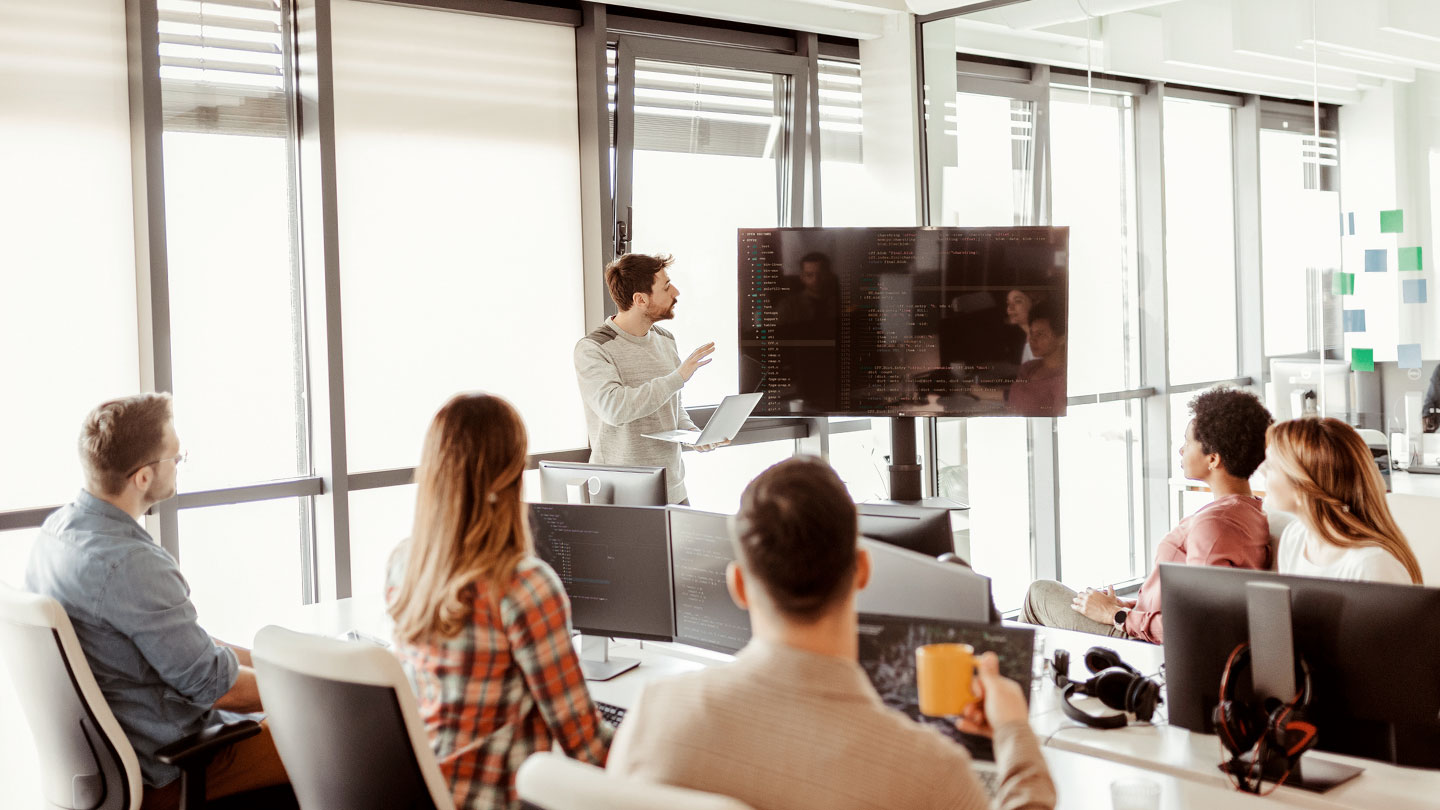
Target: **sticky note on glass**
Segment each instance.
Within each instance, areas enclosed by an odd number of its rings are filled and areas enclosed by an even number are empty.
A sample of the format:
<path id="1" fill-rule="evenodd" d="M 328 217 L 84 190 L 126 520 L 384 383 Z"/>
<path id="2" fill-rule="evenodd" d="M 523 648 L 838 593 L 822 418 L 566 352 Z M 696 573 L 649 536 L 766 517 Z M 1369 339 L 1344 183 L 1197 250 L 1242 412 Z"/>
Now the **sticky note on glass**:
<path id="1" fill-rule="evenodd" d="M 1394 210 L 1380 211 L 1380 227 L 1381 233 L 1399 233 L 1403 232 L 1403 210 L 1398 209 Z"/>
<path id="2" fill-rule="evenodd" d="M 1418 304 L 1427 302 L 1427 293 L 1426 280 L 1422 279 L 1417 279 L 1413 280 L 1405 280 L 1402 284 L 1403 303 L 1414 303 Z"/>
<path id="3" fill-rule="evenodd" d="M 1401 369 L 1421 369 L 1421 353 L 1420 344 L 1416 344 L 1401 344 L 1397 346 L 1398 364 Z"/>
<path id="4" fill-rule="evenodd" d="M 1350 212 L 1347 214 L 1348 224 L 1348 234 L 1353 236 L 1355 233 L 1355 216 L 1354 212 Z"/>
<path id="5" fill-rule="evenodd" d="M 1351 332 L 1366 332 L 1365 310 L 1361 309 L 1355 310 L 1343 310 L 1343 331 L 1348 333 Z"/>
<path id="6" fill-rule="evenodd" d="M 1335 272 L 1332 277 L 1332 294 L 1337 295 L 1353 295 L 1355 287 L 1355 277 L 1354 273 Z"/>
<path id="7" fill-rule="evenodd" d="M 1366 349 L 1354 348 L 1351 355 L 1352 361 L 1352 370 L 1357 371 L 1374 371 L 1373 349 L 1365 348 Z"/>
<path id="8" fill-rule="evenodd" d="M 1414 247 L 1402 247 L 1398 249 L 1399 271 L 1423 271 L 1422 250 L 1420 246 Z"/>
<path id="9" fill-rule="evenodd" d="M 1384 249 L 1367 249 L 1364 253 L 1365 262 L 1364 260 L 1365 272 L 1385 272 L 1387 263 L 1387 251 Z"/>

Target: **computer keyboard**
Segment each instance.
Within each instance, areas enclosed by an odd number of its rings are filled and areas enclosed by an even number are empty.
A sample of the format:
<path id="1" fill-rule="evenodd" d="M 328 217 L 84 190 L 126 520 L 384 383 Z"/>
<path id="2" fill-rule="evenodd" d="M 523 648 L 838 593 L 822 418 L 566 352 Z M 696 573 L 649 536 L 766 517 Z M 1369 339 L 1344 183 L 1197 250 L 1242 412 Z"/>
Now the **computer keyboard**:
<path id="1" fill-rule="evenodd" d="M 618 727 L 621 723 L 626 713 L 626 709 L 615 705 L 597 701 L 596 704 L 602 717 L 613 726 Z"/>
<path id="2" fill-rule="evenodd" d="M 1412 473 L 1440 475 L 1440 466 L 1417 465 L 1411 464 L 1405 471 Z"/>

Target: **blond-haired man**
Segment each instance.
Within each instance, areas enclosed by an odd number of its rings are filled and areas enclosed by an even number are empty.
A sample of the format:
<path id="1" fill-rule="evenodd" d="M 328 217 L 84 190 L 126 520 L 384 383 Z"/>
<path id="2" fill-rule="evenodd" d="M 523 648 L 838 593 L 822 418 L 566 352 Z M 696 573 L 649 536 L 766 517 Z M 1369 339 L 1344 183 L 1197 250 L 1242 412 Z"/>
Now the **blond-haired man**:
<path id="1" fill-rule="evenodd" d="M 170 394 L 148 393 L 104 402 L 86 416 L 78 444 L 86 481 L 75 500 L 48 516 L 34 544 L 26 571 L 27 589 L 54 598 L 65 608 L 100 687 L 139 758 L 145 789 L 143 810 L 178 806 L 178 770 L 155 759 L 156 750 L 218 721 L 214 711 L 254 712 L 262 708 L 248 651 L 216 642 L 198 624 L 188 585 L 173 557 L 156 543 L 139 522 L 150 506 L 176 495 L 177 466 L 185 457 L 174 429 Z M 207 769 L 207 794 L 212 798 L 288 782 L 266 727 L 261 734 L 225 750 Z"/>

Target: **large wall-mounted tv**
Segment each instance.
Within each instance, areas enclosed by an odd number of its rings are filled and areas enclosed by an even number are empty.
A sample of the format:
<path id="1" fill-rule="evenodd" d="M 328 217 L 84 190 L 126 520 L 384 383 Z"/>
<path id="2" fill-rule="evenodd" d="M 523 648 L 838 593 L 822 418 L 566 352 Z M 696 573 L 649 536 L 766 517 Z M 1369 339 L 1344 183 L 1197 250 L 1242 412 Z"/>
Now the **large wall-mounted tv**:
<path id="1" fill-rule="evenodd" d="M 739 230 L 740 391 L 765 391 L 756 415 L 1060 416 L 1066 407 L 1068 228 L 1019 226 L 975 228 L 796 228 Z"/>

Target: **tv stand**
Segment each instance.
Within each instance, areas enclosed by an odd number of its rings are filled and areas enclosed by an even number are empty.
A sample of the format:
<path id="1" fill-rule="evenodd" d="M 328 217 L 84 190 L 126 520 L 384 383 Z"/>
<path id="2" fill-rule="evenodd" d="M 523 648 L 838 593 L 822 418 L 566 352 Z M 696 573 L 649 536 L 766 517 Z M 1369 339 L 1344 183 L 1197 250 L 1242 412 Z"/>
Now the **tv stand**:
<path id="1" fill-rule="evenodd" d="M 890 500 L 905 502 L 916 502 L 922 500 L 922 466 L 914 461 L 917 456 L 914 417 L 896 417 L 891 420 L 891 462 L 889 466 L 890 482 Z M 908 461 L 911 463 L 897 463 L 902 461 Z"/>

